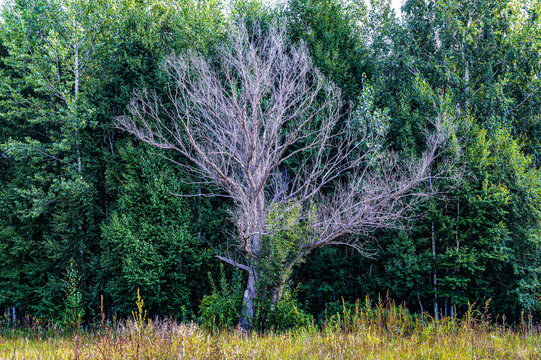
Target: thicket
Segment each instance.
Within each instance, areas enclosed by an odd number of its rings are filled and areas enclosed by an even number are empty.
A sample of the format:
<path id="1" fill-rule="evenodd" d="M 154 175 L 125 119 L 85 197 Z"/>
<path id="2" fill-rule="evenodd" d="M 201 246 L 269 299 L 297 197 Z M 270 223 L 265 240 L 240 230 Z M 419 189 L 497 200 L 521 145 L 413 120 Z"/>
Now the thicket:
<path id="1" fill-rule="evenodd" d="M 291 44 L 305 43 L 315 66 L 341 90 L 345 99 L 342 112 L 377 118 L 385 127 L 385 149 L 397 152 L 402 159 L 418 156 L 425 150 L 426 130 L 439 114 L 456 124 L 456 151 L 458 176 L 428 182 L 439 194 L 411 210 L 417 216 L 397 230 L 380 230 L 365 235 L 369 259 L 346 247 L 326 247 L 314 251 L 284 275 L 278 258 L 269 257 L 258 264 L 277 280 L 284 279 L 281 302 L 273 304 L 263 283 L 260 289 L 256 328 L 290 327 L 324 317 L 333 303 L 386 293 L 414 313 L 453 317 L 466 315 L 470 304 L 488 302 L 487 312 L 518 322 L 524 312 L 540 317 L 541 225 L 541 1 L 407 0 L 398 15 L 387 1 L 351 2 L 336 0 L 290 1 L 274 8 L 257 1 L 181 0 L 176 2 L 123 0 L 4 0 L 0 17 L 0 307 L 4 326 L 44 323 L 89 324 L 98 316 L 101 302 L 104 315 L 109 320 L 129 317 L 139 288 L 150 317 L 167 316 L 185 320 L 200 320 L 206 326 L 234 325 L 240 316 L 244 278 L 226 265 L 222 271 L 216 253 L 237 256 L 230 217 L 231 199 L 209 197 L 206 188 L 181 181 L 188 175 L 168 159 L 187 165 L 187 158 L 147 146 L 113 126 L 118 116 L 127 115 L 134 90 L 149 88 L 166 99 L 171 83 L 162 66 L 166 56 L 194 51 L 218 64 L 217 52 L 237 20 L 269 26 L 275 21 L 287 22 L 287 36 Z M 267 245 L 281 247 L 279 253 L 287 257 L 299 234 L 280 234 Z M 291 161 L 290 172 L 300 165 Z"/>

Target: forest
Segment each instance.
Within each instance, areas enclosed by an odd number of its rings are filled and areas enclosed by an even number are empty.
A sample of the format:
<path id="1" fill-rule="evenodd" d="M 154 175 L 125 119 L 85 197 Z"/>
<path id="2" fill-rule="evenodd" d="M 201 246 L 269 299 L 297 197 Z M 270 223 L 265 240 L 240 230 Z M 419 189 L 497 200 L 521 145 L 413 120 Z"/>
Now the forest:
<path id="1" fill-rule="evenodd" d="M 208 329 L 282 330 L 328 322 L 337 312 L 346 315 L 386 303 L 412 319 L 449 321 L 470 316 L 472 308 L 481 309 L 490 321 L 533 326 L 541 317 L 541 0 L 406 0 L 399 12 L 386 0 L 289 0 L 277 3 L 254 0 L 4 0 L 0 16 L 0 327 L 9 329 L 46 326 L 83 327 L 129 319 L 167 319 Z"/>

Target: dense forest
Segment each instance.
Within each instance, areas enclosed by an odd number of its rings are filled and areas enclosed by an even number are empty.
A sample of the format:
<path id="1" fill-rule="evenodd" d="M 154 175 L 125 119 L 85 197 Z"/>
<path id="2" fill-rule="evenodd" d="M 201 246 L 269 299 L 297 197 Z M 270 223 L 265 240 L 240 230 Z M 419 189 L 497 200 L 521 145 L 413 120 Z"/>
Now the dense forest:
<path id="1" fill-rule="evenodd" d="M 283 326 L 312 317 L 316 320 L 358 299 L 387 297 L 405 305 L 412 313 L 427 313 L 434 317 L 461 315 L 474 303 L 513 321 L 528 313 L 541 315 L 541 0 L 407 0 L 398 14 L 387 0 L 294 0 L 272 5 L 256 0 L 91 0 L 5 0 L 0 10 L 0 308 L 3 323 L 97 321 L 101 308 L 108 319 L 129 317 L 140 293 L 149 316 L 235 324 L 246 316 L 254 327 Z M 264 131 L 273 124 L 275 96 L 262 96 L 257 105 L 242 103 L 260 62 L 288 84 L 296 85 L 284 110 L 294 124 L 277 128 L 282 136 L 300 136 L 280 148 L 259 147 L 263 157 L 276 150 L 282 157 L 265 172 L 272 182 L 261 185 L 261 197 L 287 193 L 286 200 L 257 208 L 234 186 L 210 178 L 208 153 L 192 151 L 232 129 L 216 128 L 212 119 L 228 112 L 224 105 L 208 94 L 221 91 L 240 101 L 255 118 L 256 110 L 268 113 L 259 120 Z M 347 205 L 354 209 L 340 214 L 353 222 L 336 227 L 336 215 L 329 212 Z M 371 177 L 359 186 L 352 164 L 360 165 Z M 366 188 L 357 200 L 338 195 L 357 186 Z M 246 240 L 254 224 L 272 230 Z M 172 120 L 160 131 L 153 125 L 168 115 Z M 246 78 L 238 74 L 244 59 L 251 66 Z M 356 212 L 365 205 L 373 209 L 372 217 Z M 408 169 L 407 175 L 385 175 L 397 169 Z M 386 202 L 379 207 L 371 205 L 380 194 Z M 311 166 L 313 177 L 296 177 Z M 430 141 L 443 130 L 445 140 Z M 308 189 L 317 189 L 321 197 L 312 196 Z M 235 139 L 235 149 L 247 145 Z M 244 289 L 255 291 L 249 299 Z"/>

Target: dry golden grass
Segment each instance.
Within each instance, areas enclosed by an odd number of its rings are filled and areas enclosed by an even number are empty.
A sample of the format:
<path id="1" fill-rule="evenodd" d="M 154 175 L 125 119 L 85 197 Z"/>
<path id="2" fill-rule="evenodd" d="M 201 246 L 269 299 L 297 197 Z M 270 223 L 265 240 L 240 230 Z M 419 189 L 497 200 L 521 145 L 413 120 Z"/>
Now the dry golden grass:
<path id="1" fill-rule="evenodd" d="M 169 321 L 148 321 L 142 324 L 135 321 L 129 321 L 90 332 L 69 334 L 51 331 L 4 332 L 0 337 L 0 359 L 541 359 L 541 333 L 533 327 L 524 325 L 514 330 L 466 317 L 460 321 L 443 320 L 439 321 L 426 321 L 424 325 L 400 308 L 392 308 L 385 311 L 345 311 L 341 316 L 331 318 L 321 329 L 315 326 L 293 330 L 283 333 L 245 334 L 240 329 L 213 333 L 204 330 L 195 324 L 180 324 Z"/>

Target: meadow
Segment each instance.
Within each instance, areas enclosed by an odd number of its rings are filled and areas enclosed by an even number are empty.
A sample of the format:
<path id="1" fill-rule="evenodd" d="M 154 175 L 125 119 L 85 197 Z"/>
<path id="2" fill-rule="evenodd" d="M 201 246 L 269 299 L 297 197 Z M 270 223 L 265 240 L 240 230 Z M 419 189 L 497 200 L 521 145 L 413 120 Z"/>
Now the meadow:
<path id="1" fill-rule="evenodd" d="M 485 316 L 481 311 L 471 310 L 460 319 L 443 318 L 437 321 L 412 315 L 403 307 L 378 305 L 375 309 L 366 309 L 358 305 L 353 308 L 343 308 L 342 312 L 330 317 L 319 325 L 313 325 L 281 332 L 244 332 L 240 329 L 218 330 L 206 329 L 194 323 L 180 323 L 169 320 L 146 320 L 136 316 L 132 319 L 111 324 L 101 323 L 91 330 L 34 329 L 2 331 L 0 337 L 0 359 L 214 359 L 537 359 L 541 358 L 541 333 L 527 315 L 519 324 L 512 327 L 505 325 L 505 319 L 499 319 L 499 324 Z"/>

